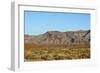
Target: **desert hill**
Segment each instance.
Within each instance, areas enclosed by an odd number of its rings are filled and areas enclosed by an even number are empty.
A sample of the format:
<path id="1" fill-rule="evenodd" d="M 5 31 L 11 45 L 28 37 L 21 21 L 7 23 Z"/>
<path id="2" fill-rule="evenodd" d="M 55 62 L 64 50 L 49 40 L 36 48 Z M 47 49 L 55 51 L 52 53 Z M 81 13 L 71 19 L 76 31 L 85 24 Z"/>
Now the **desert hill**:
<path id="1" fill-rule="evenodd" d="M 31 35 L 25 34 L 24 37 L 24 45 L 25 43 L 24 47 L 29 49 L 30 48 L 68 48 L 66 47 L 71 48 L 76 48 L 74 47 L 79 48 L 91 47 L 90 46 L 90 30 L 80 30 L 76 31 L 68 31 L 64 32 L 56 31 L 47 31 L 46 33 L 38 35 Z"/>

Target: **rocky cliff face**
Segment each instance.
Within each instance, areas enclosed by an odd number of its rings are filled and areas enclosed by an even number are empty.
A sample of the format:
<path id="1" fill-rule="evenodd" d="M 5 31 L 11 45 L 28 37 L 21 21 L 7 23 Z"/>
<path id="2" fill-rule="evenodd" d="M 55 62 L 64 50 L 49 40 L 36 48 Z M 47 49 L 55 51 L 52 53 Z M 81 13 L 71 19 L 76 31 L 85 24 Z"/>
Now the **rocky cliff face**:
<path id="1" fill-rule="evenodd" d="M 31 46 L 32 49 L 32 47 L 36 47 L 51 48 L 62 48 L 71 47 L 69 48 L 80 47 L 78 48 L 83 47 L 89 47 L 90 45 L 90 30 L 84 30 L 86 31 L 81 30 L 79 31 L 69 31 L 65 32 L 53 31 L 49 31 L 43 34 L 37 35 L 38 36 L 30 35 L 32 36 L 28 35 L 25 35 L 24 37 L 25 41 L 24 39 L 25 43 L 25 45 Z"/>

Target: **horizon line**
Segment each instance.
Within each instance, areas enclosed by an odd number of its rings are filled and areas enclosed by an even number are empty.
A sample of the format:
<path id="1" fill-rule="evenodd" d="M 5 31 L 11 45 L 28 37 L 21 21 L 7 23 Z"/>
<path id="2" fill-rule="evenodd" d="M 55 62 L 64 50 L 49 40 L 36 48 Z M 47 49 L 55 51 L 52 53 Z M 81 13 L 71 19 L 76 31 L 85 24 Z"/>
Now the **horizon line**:
<path id="1" fill-rule="evenodd" d="M 54 31 L 47 31 L 43 33 L 40 34 L 43 34 L 47 32 L 63 32 L 61 33 L 67 32 L 71 32 L 84 31 L 89 31 L 91 29 L 82 29 L 78 30 L 74 30 L 62 31 L 52 30 Z M 30 34 L 24 33 L 24 35 L 41 35 L 39 34 Z"/>

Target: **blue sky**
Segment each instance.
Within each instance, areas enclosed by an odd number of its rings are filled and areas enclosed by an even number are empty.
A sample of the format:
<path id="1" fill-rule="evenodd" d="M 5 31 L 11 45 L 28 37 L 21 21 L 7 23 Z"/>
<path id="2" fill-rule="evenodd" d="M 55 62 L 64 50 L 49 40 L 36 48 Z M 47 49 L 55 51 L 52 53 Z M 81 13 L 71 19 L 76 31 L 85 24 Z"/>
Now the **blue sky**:
<path id="1" fill-rule="evenodd" d="M 24 17 L 25 15 L 24 20 L 25 30 L 25 34 L 33 35 L 37 35 L 42 34 L 48 31 L 59 31 L 63 32 L 68 31 L 85 30 L 91 29 L 90 28 L 90 14 L 82 13 L 71 13 L 55 12 L 47 12 L 31 11 L 24 11 Z"/>

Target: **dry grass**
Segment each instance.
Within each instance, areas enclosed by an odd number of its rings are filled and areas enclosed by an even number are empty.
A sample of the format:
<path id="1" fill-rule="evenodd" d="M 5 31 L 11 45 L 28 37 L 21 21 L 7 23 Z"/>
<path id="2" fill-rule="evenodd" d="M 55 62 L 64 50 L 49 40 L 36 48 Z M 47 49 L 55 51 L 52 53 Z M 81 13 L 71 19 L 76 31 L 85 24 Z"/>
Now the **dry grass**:
<path id="1" fill-rule="evenodd" d="M 58 48 L 54 48 L 50 49 L 49 47 L 49 49 L 45 48 L 33 48 L 29 49 L 25 49 L 24 52 L 24 57 L 25 61 L 37 61 L 52 60 L 63 60 L 67 59 L 65 60 L 78 59 L 86 59 L 90 58 L 90 48 L 62 48 L 64 49 Z"/>

